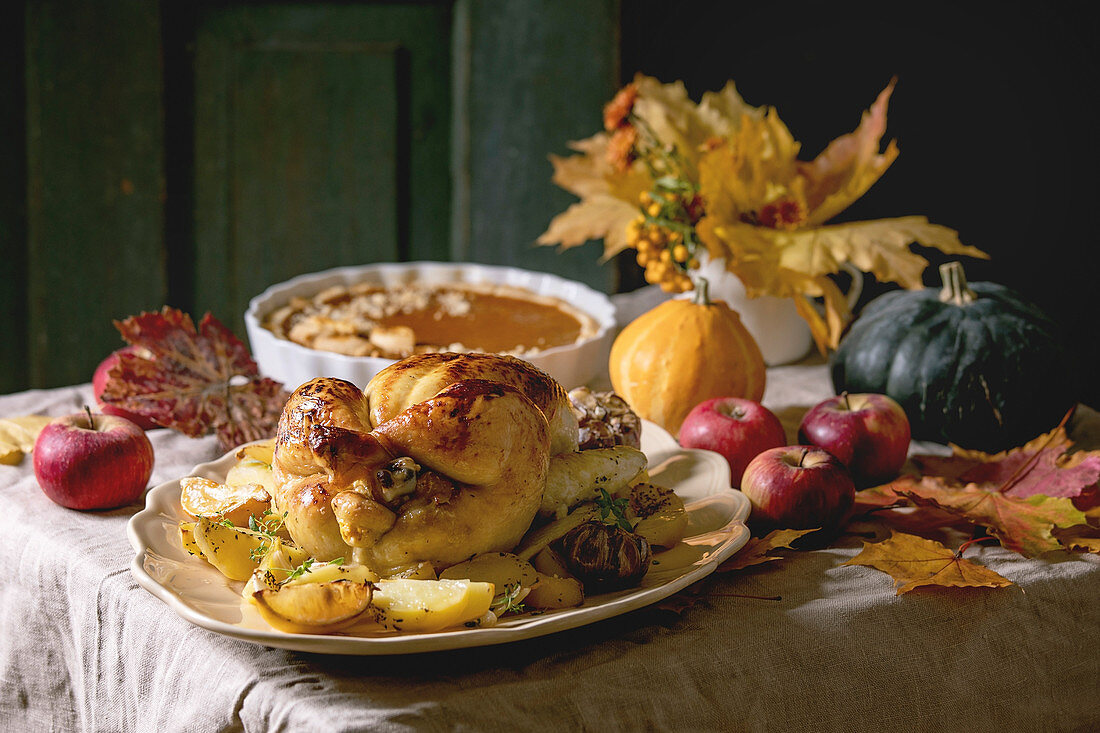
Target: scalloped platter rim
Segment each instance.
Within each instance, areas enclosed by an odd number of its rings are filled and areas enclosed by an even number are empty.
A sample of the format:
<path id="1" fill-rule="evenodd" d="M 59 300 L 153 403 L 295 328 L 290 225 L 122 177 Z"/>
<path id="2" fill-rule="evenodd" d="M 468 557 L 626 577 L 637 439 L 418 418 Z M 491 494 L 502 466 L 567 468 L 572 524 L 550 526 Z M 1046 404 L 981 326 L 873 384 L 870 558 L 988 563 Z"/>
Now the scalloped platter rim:
<path id="1" fill-rule="evenodd" d="M 682 449 L 666 431 L 645 420 L 642 432 L 642 449 L 647 455 L 653 482 L 671 487 L 685 499 L 689 517 L 688 534 L 676 548 L 657 554 L 654 566 L 638 588 L 588 597 L 580 607 L 509 617 L 492 627 L 427 633 L 345 634 L 315 635 L 287 633 L 271 628 L 241 596 L 243 584 L 228 580 L 205 561 L 187 554 L 178 541 L 178 522 L 185 519 L 179 504 L 180 480 L 163 483 L 148 491 L 145 508 L 128 523 L 128 535 L 135 554 L 130 570 L 136 581 L 186 621 L 222 635 L 262 645 L 307 652 L 352 655 L 381 655 L 429 652 L 513 642 L 580 627 L 656 603 L 710 574 L 749 540 L 749 531 L 745 524 L 751 507 L 745 495 L 731 488 L 728 464 L 720 455 L 708 451 Z M 196 466 L 190 474 L 221 480 L 235 460 L 233 450 L 217 460 Z"/>

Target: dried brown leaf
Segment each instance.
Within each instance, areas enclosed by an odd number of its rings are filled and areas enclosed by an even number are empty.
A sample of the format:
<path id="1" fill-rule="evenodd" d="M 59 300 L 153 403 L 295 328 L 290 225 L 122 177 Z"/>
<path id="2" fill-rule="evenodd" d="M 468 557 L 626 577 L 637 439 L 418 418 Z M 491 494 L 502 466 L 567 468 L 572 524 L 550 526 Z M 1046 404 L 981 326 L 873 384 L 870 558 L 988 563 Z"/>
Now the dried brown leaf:
<path id="1" fill-rule="evenodd" d="M 800 530 L 782 529 L 773 531 L 761 538 L 752 537 L 742 549 L 719 566 L 716 572 L 731 572 L 755 565 L 783 559 L 780 555 L 768 555 L 771 551 L 781 548 L 790 548 L 793 542 L 805 535 L 817 531 L 816 529 Z"/>

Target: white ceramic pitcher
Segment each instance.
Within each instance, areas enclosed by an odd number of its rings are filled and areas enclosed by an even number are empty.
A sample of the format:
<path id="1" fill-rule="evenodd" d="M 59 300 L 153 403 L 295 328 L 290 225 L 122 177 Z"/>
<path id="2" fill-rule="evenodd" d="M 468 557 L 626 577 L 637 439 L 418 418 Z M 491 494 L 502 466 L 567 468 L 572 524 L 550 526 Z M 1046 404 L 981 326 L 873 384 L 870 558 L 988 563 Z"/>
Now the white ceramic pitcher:
<path id="1" fill-rule="evenodd" d="M 724 301 L 730 308 L 738 312 L 744 325 L 757 342 L 767 365 L 773 366 L 791 363 L 805 357 L 813 343 L 809 326 L 799 314 L 792 299 L 767 296 L 749 298 L 743 284 L 737 276 L 726 269 L 724 258 L 702 262 L 697 275 L 708 280 L 710 299 Z M 862 272 L 853 266 L 846 264 L 842 267 L 851 275 L 852 283 L 847 295 L 849 307 L 854 307 L 862 290 L 863 282 Z M 690 293 L 680 297 L 692 297 Z"/>

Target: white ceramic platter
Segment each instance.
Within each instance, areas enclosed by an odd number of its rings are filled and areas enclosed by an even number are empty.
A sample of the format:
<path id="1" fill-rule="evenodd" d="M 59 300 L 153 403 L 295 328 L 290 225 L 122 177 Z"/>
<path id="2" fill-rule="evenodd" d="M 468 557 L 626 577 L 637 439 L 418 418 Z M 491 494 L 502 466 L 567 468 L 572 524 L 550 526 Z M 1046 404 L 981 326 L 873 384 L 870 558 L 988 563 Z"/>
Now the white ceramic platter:
<path id="1" fill-rule="evenodd" d="M 145 508 L 131 519 L 127 532 L 136 554 L 130 568 L 137 582 L 187 621 L 220 634 L 263 645 L 310 652 L 357 655 L 387 655 L 445 650 L 517 641 L 582 626 L 652 604 L 705 577 L 746 543 L 750 535 L 745 523 L 751 506 L 745 496 L 730 487 L 729 465 L 716 452 L 681 449 L 669 434 L 650 422 L 643 423 L 642 448 L 647 455 L 653 482 L 671 487 L 685 500 L 689 518 L 687 536 L 678 546 L 655 556 L 655 564 L 638 588 L 588 597 L 581 607 L 507 618 L 493 627 L 418 634 L 409 633 L 308 635 L 287 633 L 272 629 L 240 595 L 244 584 L 228 580 L 205 561 L 188 554 L 180 545 L 177 526 L 184 517 L 179 502 L 180 488 L 178 479 L 149 490 Z M 194 467 L 193 474 L 221 481 L 235 461 L 232 451 L 218 460 Z"/>

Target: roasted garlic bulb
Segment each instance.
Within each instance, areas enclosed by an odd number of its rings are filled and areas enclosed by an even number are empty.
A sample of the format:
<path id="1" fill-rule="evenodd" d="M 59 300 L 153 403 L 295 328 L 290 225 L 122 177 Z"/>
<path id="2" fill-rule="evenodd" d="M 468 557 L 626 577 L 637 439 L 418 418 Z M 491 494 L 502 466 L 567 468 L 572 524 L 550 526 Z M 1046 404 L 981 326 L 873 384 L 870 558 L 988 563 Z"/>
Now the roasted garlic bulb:
<path id="1" fill-rule="evenodd" d="M 640 449 L 641 420 L 621 397 L 611 391 L 595 392 L 584 386 L 573 389 L 568 393 L 579 423 L 580 450 L 595 448 L 606 448 L 623 445 Z"/>
<path id="2" fill-rule="evenodd" d="M 652 560 L 651 546 L 645 538 L 617 526 L 597 520 L 583 523 L 569 532 L 553 547 L 568 571 L 583 583 L 587 592 L 603 592 L 631 587 L 638 584 L 648 571 Z"/>

